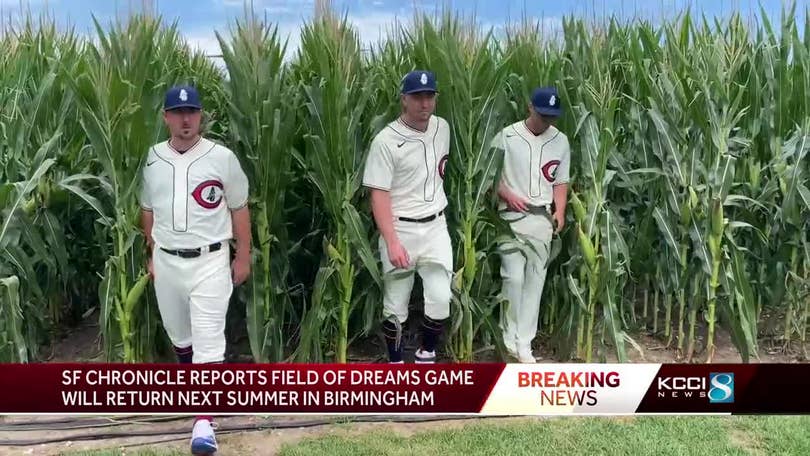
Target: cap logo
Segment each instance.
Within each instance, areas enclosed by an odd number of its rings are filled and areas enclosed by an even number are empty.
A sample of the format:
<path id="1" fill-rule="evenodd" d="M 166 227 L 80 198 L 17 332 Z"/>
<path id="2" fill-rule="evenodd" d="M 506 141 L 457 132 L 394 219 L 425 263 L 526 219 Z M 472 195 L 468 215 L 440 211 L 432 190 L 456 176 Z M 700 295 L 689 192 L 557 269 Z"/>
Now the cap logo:
<path id="1" fill-rule="evenodd" d="M 424 73 L 422 73 L 420 80 L 420 81 L 422 85 L 426 85 L 428 82 L 428 78 L 426 74 Z"/>
<path id="2" fill-rule="evenodd" d="M 554 106 L 556 102 L 556 98 L 555 95 L 551 95 L 549 99 L 549 104 L 550 106 Z"/>
<path id="3" fill-rule="evenodd" d="M 179 99 L 184 102 L 188 100 L 188 94 L 186 90 L 185 89 L 181 89 L 179 95 Z"/>

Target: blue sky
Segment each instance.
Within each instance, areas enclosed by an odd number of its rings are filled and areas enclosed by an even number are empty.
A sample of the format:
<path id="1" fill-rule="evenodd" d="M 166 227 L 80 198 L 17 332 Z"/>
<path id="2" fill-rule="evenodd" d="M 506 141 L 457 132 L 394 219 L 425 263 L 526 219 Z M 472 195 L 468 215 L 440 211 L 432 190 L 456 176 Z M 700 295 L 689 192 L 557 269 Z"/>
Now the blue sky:
<path id="1" fill-rule="evenodd" d="M 572 15 L 597 18 L 613 15 L 624 18 L 641 17 L 656 21 L 663 17 L 672 16 L 687 7 L 710 16 L 725 16 L 737 10 L 746 18 L 758 13 L 760 3 L 772 18 L 777 18 L 784 2 L 779 0 L 587 0 L 399 0 L 333 0 L 334 7 L 347 15 L 357 28 L 363 41 L 374 42 L 397 20 L 408 21 L 416 9 L 432 11 L 445 7 L 467 14 L 474 14 L 483 26 L 497 27 L 525 16 L 542 21 L 544 26 L 552 29 L 560 26 L 562 17 Z M 219 53 L 213 30 L 227 32 L 228 24 L 244 14 L 246 0 L 21 0 L 0 0 L 0 10 L 5 21 L 17 19 L 22 11 L 29 11 L 36 15 L 47 11 L 62 25 L 70 24 L 79 32 L 89 32 L 92 13 L 105 24 L 147 3 L 167 21 L 176 21 L 189 42 L 211 54 Z M 302 22 L 311 17 L 315 0 L 247 0 L 254 10 L 277 23 L 282 34 L 289 35 L 291 47 L 297 46 L 297 32 Z M 797 0 L 797 11 L 802 18 L 810 0 Z"/>

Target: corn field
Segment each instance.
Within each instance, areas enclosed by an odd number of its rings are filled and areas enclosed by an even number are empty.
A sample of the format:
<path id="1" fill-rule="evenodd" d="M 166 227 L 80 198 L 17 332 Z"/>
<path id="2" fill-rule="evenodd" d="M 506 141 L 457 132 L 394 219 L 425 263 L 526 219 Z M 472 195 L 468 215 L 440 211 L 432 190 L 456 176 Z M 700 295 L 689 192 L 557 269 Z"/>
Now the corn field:
<path id="1" fill-rule="evenodd" d="M 778 20 L 764 16 L 752 24 L 738 16 L 714 20 L 687 13 L 657 25 L 642 21 L 565 19 L 560 33 L 546 33 L 538 23 L 520 22 L 497 34 L 451 14 L 415 17 L 366 51 L 351 23 L 331 14 L 320 15 L 303 26 L 299 49 L 289 49 L 274 25 L 248 15 L 218 35 L 224 67 L 188 47 L 177 28 L 151 16 L 131 16 L 125 23 L 99 24 L 90 39 L 59 29 L 47 19 L 27 19 L 1 37 L 0 50 L 0 362 L 31 362 L 63 329 L 95 314 L 106 359 L 134 362 L 168 359 L 170 352 L 146 270 L 145 244 L 138 225 L 138 175 L 148 146 L 168 137 L 160 115 L 165 89 L 180 82 L 197 85 L 205 99 L 204 135 L 235 150 L 250 179 L 254 245 L 252 278 L 232 295 L 228 331 L 248 335 L 242 351 L 258 362 L 347 362 L 352 347 L 377 336 L 381 319 L 381 275 L 368 196 L 359 179 L 372 136 L 399 113 L 399 77 L 415 67 L 435 71 L 439 84 L 437 115 L 447 118 L 452 130 L 451 157 L 447 166 L 448 222 L 455 251 L 454 296 L 442 350 L 455 361 L 477 361 L 488 351 L 502 352 L 498 322 L 502 311 L 497 246 L 512 234 L 497 218 L 493 188 L 502 160 L 488 145 L 501 128 L 524 117 L 532 88 L 555 84 L 566 108 L 558 125 L 572 143 L 572 180 L 566 228 L 555 238 L 541 313 L 541 338 L 559 360 L 603 361 L 610 356 L 624 363 L 639 346 L 638 335 L 651 335 L 677 352 L 677 360 L 712 362 L 719 328 L 728 333 L 744 361 L 756 359 L 764 342 L 805 359 L 810 306 L 810 185 L 810 14 L 788 5 Z"/>

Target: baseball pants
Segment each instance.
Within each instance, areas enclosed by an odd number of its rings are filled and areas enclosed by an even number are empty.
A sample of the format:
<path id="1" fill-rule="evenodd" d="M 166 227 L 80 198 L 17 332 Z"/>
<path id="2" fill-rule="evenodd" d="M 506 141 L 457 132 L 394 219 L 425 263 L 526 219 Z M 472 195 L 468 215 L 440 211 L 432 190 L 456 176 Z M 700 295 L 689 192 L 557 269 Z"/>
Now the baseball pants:
<path id="1" fill-rule="evenodd" d="M 433 320 L 440 321 L 449 317 L 450 309 L 453 254 L 451 242 L 444 215 L 426 223 L 410 222 L 395 220 L 394 227 L 400 241 L 410 257 L 411 266 L 408 270 L 396 269 L 390 261 L 385 240 L 380 236 L 379 244 L 384 276 L 383 318 L 395 315 L 401 324 L 408 319 L 408 306 L 415 278 L 414 271 L 419 274 L 423 282 L 425 315 Z"/>
<path id="2" fill-rule="evenodd" d="M 183 258 L 166 252 L 156 247 L 153 252 L 154 284 L 162 321 L 168 335 L 174 346 L 180 348 L 193 347 L 193 363 L 208 363 L 224 361 L 226 342 L 224 332 L 229 301 L 233 288 L 230 266 L 230 246 L 225 242 L 222 248 L 217 251 L 203 254 L 195 258 Z"/>
<path id="3" fill-rule="evenodd" d="M 537 333 L 541 298 L 547 271 L 553 228 L 551 221 L 545 215 L 506 212 L 501 216 L 508 221 L 517 239 L 508 241 L 499 246 L 501 260 L 502 293 L 508 301 L 507 311 L 502 314 L 501 326 L 505 345 L 509 347 L 525 347 L 530 346 Z"/>

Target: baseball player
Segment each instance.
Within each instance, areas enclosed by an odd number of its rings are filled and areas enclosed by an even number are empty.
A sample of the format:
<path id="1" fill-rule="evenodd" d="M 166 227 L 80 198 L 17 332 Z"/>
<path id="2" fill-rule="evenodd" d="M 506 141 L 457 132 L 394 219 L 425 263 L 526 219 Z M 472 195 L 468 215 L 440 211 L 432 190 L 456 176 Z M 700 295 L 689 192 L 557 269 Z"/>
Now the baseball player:
<path id="1" fill-rule="evenodd" d="M 171 138 L 150 148 L 143 169 L 143 185 L 141 199 L 143 228 L 150 252 L 149 271 L 153 278 L 159 309 L 163 323 L 180 363 L 220 363 L 224 361 L 226 344 L 224 332 L 229 301 L 234 286 L 243 283 L 249 275 L 251 234 L 248 207 L 248 181 L 235 154 L 227 148 L 201 137 L 200 131 L 202 108 L 198 91 L 188 85 L 170 88 L 165 96 L 164 116 Z M 218 449 L 209 416 L 196 418 L 193 428 L 191 446 L 192 454 L 212 454 Z M 236 241 L 235 259 L 231 262 L 229 242 L 234 237 Z"/>
<path id="2" fill-rule="evenodd" d="M 424 314 L 421 345 L 415 353 L 415 363 L 435 363 L 437 342 L 442 332 L 444 320 L 449 317 L 453 255 L 444 212 L 448 202 L 443 187 L 445 169 L 449 155 L 450 133 L 448 123 L 443 119 L 434 115 L 437 92 L 435 75 L 428 71 L 413 71 L 404 76 L 401 82 L 401 115 L 378 133 L 372 142 L 364 171 L 363 184 L 370 189 L 373 216 L 380 233 L 379 246 L 384 275 L 383 330 L 386 339 L 390 363 L 403 363 L 401 341 L 402 327 L 408 318 L 408 305 L 414 281 L 414 272 L 420 274 L 424 290 Z"/>
<path id="3" fill-rule="evenodd" d="M 500 199 L 499 209 L 502 218 L 510 223 L 515 239 L 501 245 L 501 275 L 503 282 L 503 293 L 508 301 L 508 306 L 502 317 L 501 327 L 507 351 L 522 363 L 536 363 L 530 346 L 538 330 L 539 308 L 547 269 L 552 236 L 564 227 L 570 159 L 570 149 L 567 137 L 553 125 L 561 112 L 561 103 L 555 88 L 538 88 L 532 93 L 528 117 L 505 128 L 494 139 L 493 146 L 504 149 L 504 166 L 498 192 Z"/>

